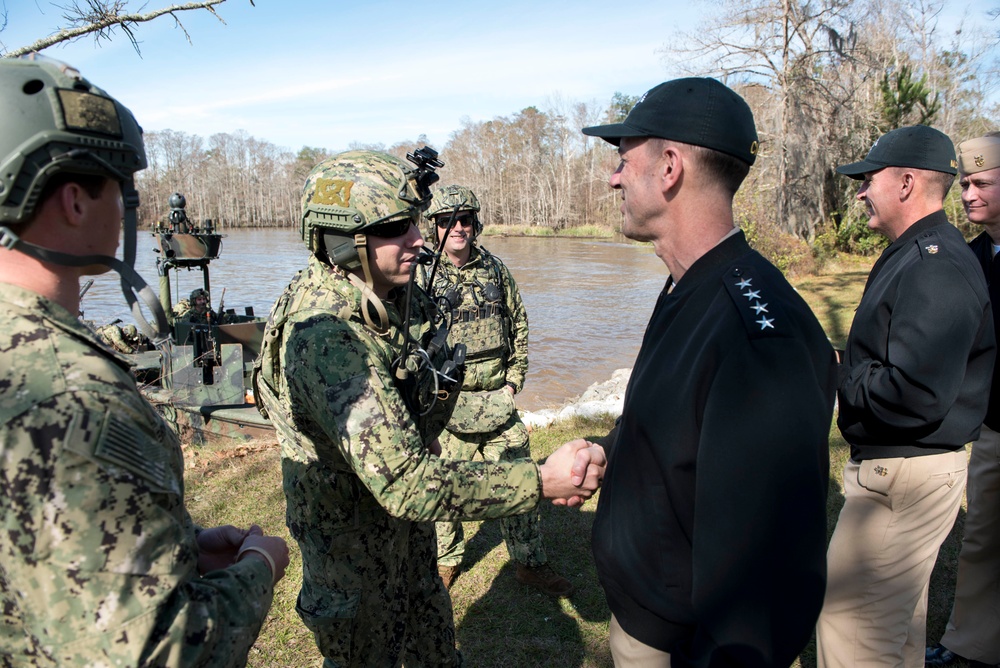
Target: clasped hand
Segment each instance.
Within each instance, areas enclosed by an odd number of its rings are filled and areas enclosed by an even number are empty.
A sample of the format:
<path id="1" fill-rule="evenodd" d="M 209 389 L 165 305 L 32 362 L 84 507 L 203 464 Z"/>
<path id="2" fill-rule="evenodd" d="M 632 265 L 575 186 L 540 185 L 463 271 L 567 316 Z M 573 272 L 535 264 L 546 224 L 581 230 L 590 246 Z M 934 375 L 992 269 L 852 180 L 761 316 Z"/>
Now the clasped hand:
<path id="1" fill-rule="evenodd" d="M 543 496 L 553 500 L 553 504 L 573 507 L 581 505 L 594 494 L 599 487 L 605 471 L 606 459 L 604 451 L 601 446 L 583 439 L 577 439 L 564 444 L 547 458 L 546 462 L 540 466 Z"/>

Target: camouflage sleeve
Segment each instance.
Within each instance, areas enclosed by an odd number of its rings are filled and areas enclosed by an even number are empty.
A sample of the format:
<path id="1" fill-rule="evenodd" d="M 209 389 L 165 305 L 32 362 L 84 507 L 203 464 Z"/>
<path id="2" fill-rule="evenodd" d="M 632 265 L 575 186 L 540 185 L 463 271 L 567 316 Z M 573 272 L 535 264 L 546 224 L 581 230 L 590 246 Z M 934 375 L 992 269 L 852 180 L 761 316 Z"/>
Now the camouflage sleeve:
<path id="1" fill-rule="evenodd" d="M 332 442 L 376 501 L 392 516 L 413 521 L 452 519 L 482 520 L 526 512 L 536 507 L 541 495 L 539 470 L 534 462 L 451 462 L 430 454 L 424 445 L 414 421 L 392 379 L 391 370 L 366 331 L 358 331 L 341 319 L 313 319 L 295 324 L 286 341 L 283 363 L 291 404 L 306 412 L 321 433 L 316 440 Z"/>
<path id="2" fill-rule="evenodd" d="M 514 385 L 516 392 L 521 392 L 528 370 L 528 322 L 527 313 L 523 303 L 516 283 L 507 265 L 502 265 L 503 280 L 505 281 L 506 307 L 510 316 L 512 345 L 506 368 L 506 382 Z"/>
<path id="3" fill-rule="evenodd" d="M 161 432 L 162 423 L 152 421 L 140 401 L 107 400 L 92 392 L 76 392 L 52 397 L 0 427 L 0 440 L 5 456 L 0 469 L 0 506 L 4 523 L 0 538 L 0 658 L 33 656 L 32 666 L 124 665 L 242 666 L 266 616 L 273 593 L 269 568 L 259 560 L 247 559 L 227 569 L 198 576 L 195 529 L 183 506 L 182 458 L 175 439 Z"/>

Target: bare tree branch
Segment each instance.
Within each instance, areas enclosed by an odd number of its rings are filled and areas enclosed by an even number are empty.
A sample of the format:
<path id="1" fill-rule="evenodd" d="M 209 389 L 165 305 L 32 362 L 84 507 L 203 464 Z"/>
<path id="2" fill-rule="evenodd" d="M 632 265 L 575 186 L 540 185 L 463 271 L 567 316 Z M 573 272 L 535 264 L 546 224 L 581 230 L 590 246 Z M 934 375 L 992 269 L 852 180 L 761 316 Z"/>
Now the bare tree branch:
<path id="1" fill-rule="evenodd" d="M 213 8 L 227 0 L 205 0 L 174 5 L 145 13 L 127 13 L 128 0 L 73 0 L 71 4 L 58 7 L 64 11 L 63 17 L 69 26 L 47 37 L 38 40 L 30 45 L 0 53 L 4 57 L 17 57 L 28 53 L 41 51 L 57 44 L 73 41 L 88 35 L 93 35 L 96 42 L 111 39 L 116 28 L 120 29 L 127 37 L 138 54 L 139 48 L 134 31 L 137 24 L 150 21 L 165 15 L 170 15 L 184 34 L 186 39 L 190 42 L 190 36 L 177 15 L 179 12 L 202 9 L 211 12 L 220 22 L 226 23 Z"/>

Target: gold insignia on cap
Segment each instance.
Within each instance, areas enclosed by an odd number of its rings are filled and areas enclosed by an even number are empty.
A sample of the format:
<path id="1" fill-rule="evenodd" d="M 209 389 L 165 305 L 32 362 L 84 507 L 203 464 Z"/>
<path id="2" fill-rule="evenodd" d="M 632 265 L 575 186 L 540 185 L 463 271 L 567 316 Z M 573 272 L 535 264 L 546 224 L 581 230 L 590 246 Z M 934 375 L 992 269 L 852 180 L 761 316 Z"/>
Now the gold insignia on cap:
<path id="1" fill-rule="evenodd" d="M 980 172 L 1000 167 L 1000 137 L 989 135 L 968 140 L 957 145 L 959 171 L 966 175 Z"/>
<path id="2" fill-rule="evenodd" d="M 926 251 L 930 254 L 934 254 L 938 253 L 939 249 L 939 246 L 935 244 L 931 244 L 925 247 Z"/>
<path id="3" fill-rule="evenodd" d="M 957 160 L 953 159 L 950 162 L 950 166 L 957 169 L 958 165 L 958 164 Z"/>
<path id="4" fill-rule="evenodd" d="M 756 155 L 759 147 L 758 141 L 754 140 L 751 144 L 750 149 L 750 154 L 752 155 Z"/>
<path id="5" fill-rule="evenodd" d="M 341 179 L 335 179 L 319 178 L 316 182 L 315 193 L 313 197 L 313 203 L 321 205 L 337 206 L 345 208 L 349 208 L 350 202 L 350 193 L 355 181 L 349 181 Z"/>

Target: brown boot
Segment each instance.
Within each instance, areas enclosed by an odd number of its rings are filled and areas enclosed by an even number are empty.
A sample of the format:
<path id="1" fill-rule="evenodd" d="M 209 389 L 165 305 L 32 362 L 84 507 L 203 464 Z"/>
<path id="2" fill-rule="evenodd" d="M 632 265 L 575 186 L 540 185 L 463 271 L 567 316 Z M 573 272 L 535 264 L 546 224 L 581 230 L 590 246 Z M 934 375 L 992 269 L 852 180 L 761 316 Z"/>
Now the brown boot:
<path id="1" fill-rule="evenodd" d="M 438 572 L 446 588 L 450 590 L 452 584 L 457 577 L 459 570 L 459 566 L 450 566 L 438 565 Z"/>
<path id="2" fill-rule="evenodd" d="M 518 563 L 515 577 L 518 582 L 535 588 L 550 596 L 557 597 L 566 597 L 572 594 L 574 590 L 573 585 L 565 578 L 556 573 L 547 563 L 536 567 L 530 567 Z"/>

